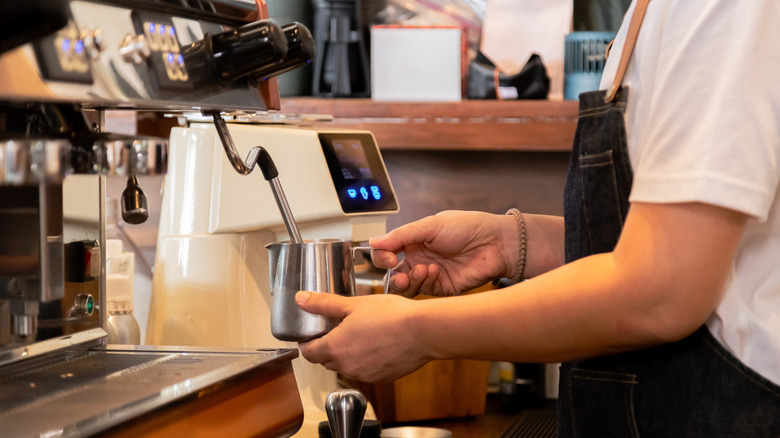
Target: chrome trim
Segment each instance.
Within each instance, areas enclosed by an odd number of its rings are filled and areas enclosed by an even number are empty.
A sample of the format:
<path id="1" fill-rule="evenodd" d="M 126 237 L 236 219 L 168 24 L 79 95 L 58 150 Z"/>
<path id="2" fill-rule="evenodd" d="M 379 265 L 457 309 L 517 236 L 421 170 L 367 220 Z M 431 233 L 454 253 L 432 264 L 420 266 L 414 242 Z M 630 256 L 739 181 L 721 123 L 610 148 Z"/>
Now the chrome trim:
<path id="1" fill-rule="evenodd" d="M 70 144 L 65 139 L 51 139 L 19 138 L 13 139 L 0 140 L 0 185 L 19 185 L 38 184 L 39 182 L 60 183 L 66 172 L 71 169 L 66 161 L 67 152 L 70 148 Z"/>
<path id="2" fill-rule="evenodd" d="M 0 185 L 28 185 L 42 183 L 61 183 L 66 175 L 74 173 L 105 173 L 122 176 L 137 175 L 165 174 L 167 168 L 168 139 L 155 137 L 115 135 L 111 134 L 94 134 L 86 136 L 77 136 L 69 140 L 65 139 L 27 138 L 0 139 Z M 80 167 L 77 171 L 72 164 L 74 160 L 80 161 Z M 70 141 L 79 145 L 74 147 Z"/>
<path id="3" fill-rule="evenodd" d="M 108 135 L 102 143 L 106 150 L 107 162 L 107 169 L 110 175 L 117 175 L 121 176 L 163 174 L 167 171 L 168 139 L 155 137 L 133 136 L 114 136 Z"/>
<path id="4" fill-rule="evenodd" d="M 94 328 L 88 330 L 30 344 L 7 350 L 0 350 L 0 366 L 35 357 L 76 346 L 86 346 L 90 343 L 96 342 L 108 335 L 102 328 Z"/>

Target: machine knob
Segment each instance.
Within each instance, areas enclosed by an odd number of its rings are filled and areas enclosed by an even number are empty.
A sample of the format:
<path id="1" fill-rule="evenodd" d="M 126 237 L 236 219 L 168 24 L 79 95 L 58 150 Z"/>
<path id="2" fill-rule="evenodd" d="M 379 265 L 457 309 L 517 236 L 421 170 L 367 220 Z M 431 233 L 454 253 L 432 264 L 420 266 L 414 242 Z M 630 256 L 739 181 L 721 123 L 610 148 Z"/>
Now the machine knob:
<path id="1" fill-rule="evenodd" d="M 367 404 L 365 397 L 362 393 L 356 390 L 345 389 L 331 392 L 327 397 L 325 406 L 331 432 L 333 438 L 359 438 L 362 427 Z"/>
<path id="2" fill-rule="evenodd" d="M 210 41 L 213 66 L 220 81 L 229 82 L 247 76 L 264 67 L 281 62 L 287 54 L 288 48 L 287 38 L 279 25 L 269 20 L 262 20 L 242 26 L 230 31 L 213 36 Z"/>
<path id="3" fill-rule="evenodd" d="M 119 53 L 126 62 L 136 64 L 142 64 L 152 54 L 144 35 L 140 34 L 135 36 L 128 34 L 120 44 Z"/>
<path id="4" fill-rule="evenodd" d="M 69 316 L 74 317 L 80 316 L 82 317 L 87 316 L 91 316 L 93 313 L 95 308 L 94 299 L 91 294 L 79 294 L 76 298 L 73 305 L 70 310 Z"/>
<path id="5" fill-rule="evenodd" d="M 95 49 L 99 52 L 104 50 L 104 39 L 102 30 L 98 28 L 93 31 L 92 35 L 93 45 Z"/>
<path id="6" fill-rule="evenodd" d="M 97 57 L 100 52 L 104 50 L 102 30 L 100 29 L 91 30 L 87 28 L 83 28 L 81 31 L 80 38 L 83 42 L 84 48 L 89 54 L 93 58 Z"/>
<path id="7" fill-rule="evenodd" d="M 267 64 L 252 73 L 252 77 L 261 80 L 276 76 L 307 64 L 314 58 L 315 50 L 315 44 L 313 36 L 307 27 L 297 22 L 292 22 L 281 27 L 287 41 L 288 49 L 286 56 L 281 62 L 273 64 Z"/>

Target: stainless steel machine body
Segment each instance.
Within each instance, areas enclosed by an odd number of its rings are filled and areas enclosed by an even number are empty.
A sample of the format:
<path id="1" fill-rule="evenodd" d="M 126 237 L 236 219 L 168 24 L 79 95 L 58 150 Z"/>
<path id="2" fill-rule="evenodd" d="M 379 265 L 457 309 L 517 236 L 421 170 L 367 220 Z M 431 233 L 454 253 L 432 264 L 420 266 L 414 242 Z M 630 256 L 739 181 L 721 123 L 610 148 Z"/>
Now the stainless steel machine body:
<path id="1" fill-rule="evenodd" d="M 118 436 L 131 419 L 136 432 L 140 424 L 154 424 L 144 435 L 156 430 L 176 434 L 187 433 L 187 422 L 168 421 L 191 400 L 201 404 L 210 394 L 226 394 L 225 388 L 246 385 L 243 403 L 269 410 L 251 415 L 259 423 L 240 430 L 219 422 L 204 427 L 265 436 L 286 436 L 296 431 L 302 420 L 302 409 L 290 361 L 298 355 L 296 349 L 232 350 L 177 347 L 137 348 L 106 346 L 106 251 L 106 175 L 121 175 L 137 183 L 134 175 L 163 172 L 166 168 L 167 139 L 110 134 L 103 131 L 104 109 L 150 110 L 172 112 L 197 111 L 264 112 L 279 102 L 273 76 L 307 62 L 314 45 L 308 30 L 295 23 L 282 26 L 265 19 L 263 1 L 213 0 L 36 0 L 0 3 L 0 421 L 3 436 L 86 436 L 98 433 Z M 211 406 L 197 410 L 207 418 L 215 412 Z M 167 414 L 166 426 L 153 420 Z M 143 196 L 137 186 L 131 197 Z"/>

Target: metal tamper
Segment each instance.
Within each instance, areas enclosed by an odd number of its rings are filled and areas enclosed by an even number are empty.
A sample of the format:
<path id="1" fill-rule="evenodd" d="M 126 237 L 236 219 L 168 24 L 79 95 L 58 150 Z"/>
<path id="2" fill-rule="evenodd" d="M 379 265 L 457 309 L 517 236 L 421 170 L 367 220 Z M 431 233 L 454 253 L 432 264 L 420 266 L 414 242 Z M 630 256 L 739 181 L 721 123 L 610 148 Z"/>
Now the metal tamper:
<path id="1" fill-rule="evenodd" d="M 328 396 L 326 400 L 325 406 L 331 433 L 333 438 L 359 438 L 362 427 L 367 405 L 365 396 L 357 390 L 345 389 L 331 392 Z"/>

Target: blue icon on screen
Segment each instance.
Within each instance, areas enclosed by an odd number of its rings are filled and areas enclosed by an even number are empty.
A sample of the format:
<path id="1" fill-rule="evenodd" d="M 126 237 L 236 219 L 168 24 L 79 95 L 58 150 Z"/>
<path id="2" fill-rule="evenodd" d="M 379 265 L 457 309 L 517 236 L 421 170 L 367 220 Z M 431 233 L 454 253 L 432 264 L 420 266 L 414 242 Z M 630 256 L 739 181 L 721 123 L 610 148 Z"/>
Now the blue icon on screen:
<path id="1" fill-rule="evenodd" d="M 361 187 L 360 189 L 360 193 L 364 200 L 366 200 L 369 198 L 369 194 L 367 189 L 365 187 Z"/>
<path id="2" fill-rule="evenodd" d="M 351 198 L 356 198 L 357 194 L 357 191 L 354 189 L 347 189 L 348 196 Z"/>
<path id="3" fill-rule="evenodd" d="M 380 200 L 381 198 L 381 193 L 379 187 L 375 185 L 370 186 L 370 187 L 372 195 L 375 200 Z"/>

